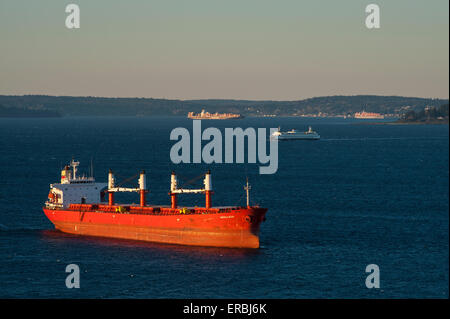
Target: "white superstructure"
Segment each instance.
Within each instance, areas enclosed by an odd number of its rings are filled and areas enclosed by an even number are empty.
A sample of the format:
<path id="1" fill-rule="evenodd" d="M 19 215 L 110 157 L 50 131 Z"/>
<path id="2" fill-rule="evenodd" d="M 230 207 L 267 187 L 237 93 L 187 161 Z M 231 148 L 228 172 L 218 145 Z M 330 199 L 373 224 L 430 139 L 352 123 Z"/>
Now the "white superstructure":
<path id="1" fill-rule="evenodd" d="M 51 184 L 48 199 L 45 204 L 47 208 L 65 208 L 72 204 L 79 204 L 84 203 L 88 204 L 93 203 L 98 203 L 101 201 L 100 194 L 101 190 L 108 185 L 105 183 L 96 183 L 93 176 L 87 177 L 83 175 L 81 176 L 77 176 L 77 169 L 79 162 L 72 160 L 69 166 L 65 166 L 61 172 L 61 182 L 56 184 Z M 70 170 L 70 166 L 72 167 L 72 171 Z"/>
<path id="2" fill-rule="evenodd" d="M 309 127 L 308 131 L 304 132 L 299 132 L 294 129 L 291 130 L 286 132 L 281 132 L 279 127 L 278 131 L 274 132 L 271 137 L 271 138 L 275 138 L 279 140 L 316 140 L 320 139 L 320 135 L 317 132 L 313 131 L 311 127 Z"/>

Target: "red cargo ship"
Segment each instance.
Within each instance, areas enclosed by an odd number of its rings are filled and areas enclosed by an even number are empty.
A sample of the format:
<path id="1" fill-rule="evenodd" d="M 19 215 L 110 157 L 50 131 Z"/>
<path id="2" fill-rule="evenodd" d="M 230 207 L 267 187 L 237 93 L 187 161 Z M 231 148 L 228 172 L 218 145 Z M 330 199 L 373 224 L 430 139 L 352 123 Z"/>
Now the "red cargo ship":
<path id="1" fill-rule="evenodd" d="M 79 162 L 71 161 L 72 172 L 68 165 L 61 171 L 61 182 L 57 184 L 51 184 L 48 198 L 43 209 L 45 214 L 58 230 L 68 233 L 84 235 L 121 238 L 175 244 L 224 247 L 259 248 L 259 230 L 261 222 L 265 220 L 266 208 L 249 205 L 249 186 L 244 187 L 247 193 L 247 205 L 240 207 L 212 207 L 211 197 L 212 193 L 211 175 L 209 171 L 204 175 L 204 189 L 190 189 L 178 188 L 176 175 L 172 171 L 170 191 L 171 206 L 151 205 L 146 204 L 146 176 L 144 170 L 140 174 L 137 188 L 116 187 L 113 171 L 109 172 L 108 183 L 97 183 L 93 177 L 77 176 L 77 169 Z M 205 207 L 177 207 L 177 195 L 189 193 L 205 193 Z M 119 204 L 114 202 L 114 196 L 115 192 L 136 192 L 140 194 L 140 204 Z M 108 193 L 108 202 L 102 202 L 102 195 Z"/>

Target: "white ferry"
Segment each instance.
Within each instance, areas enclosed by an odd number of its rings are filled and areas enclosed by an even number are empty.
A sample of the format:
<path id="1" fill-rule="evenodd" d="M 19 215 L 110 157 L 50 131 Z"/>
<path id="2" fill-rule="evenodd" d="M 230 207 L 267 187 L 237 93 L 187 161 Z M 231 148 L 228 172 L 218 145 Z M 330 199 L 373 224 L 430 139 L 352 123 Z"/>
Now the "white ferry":
<path id="1" fill-rule="evenodd" d="M 281 132 L 279 127 L 278 131 L 274 132 L 271 137 L 271 138 L 275 138 L 279 140 L 316 140 L 320 139 L 320 135 L 317 132 L 313 131 L 311 127 L 309 127 L 308 131 L 304 132 L 298 132 L 297 130 L 293 129 L 289 131 L 285 132 Z"/>

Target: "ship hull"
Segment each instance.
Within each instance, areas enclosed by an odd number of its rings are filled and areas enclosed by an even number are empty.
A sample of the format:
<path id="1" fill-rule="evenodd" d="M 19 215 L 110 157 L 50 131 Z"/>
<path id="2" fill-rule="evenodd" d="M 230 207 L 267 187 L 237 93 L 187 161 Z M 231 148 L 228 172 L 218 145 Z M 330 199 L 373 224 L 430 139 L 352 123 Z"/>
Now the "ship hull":
<path id="1" fill-rule="evenodd" d="M 98 212 L 55 209 L 43 209 L 48 218 L 55 226 L 60 231 L 73 234 L 138 240 L 174 244 L 201 246 L 248 248 L 259 248 L 259 227 L 264 218 L 266 209 L 260 208 L 242 208 L 222 213 L 184 214 L 161 215 L 145 214 Z"/>
<path id="2" fill-rule="evenodd" d="M 189 119 L 200 120 L 226 120 L 237 119 L 241 119 L 245 117 L 241 115 L 238 116 L 231 117 L 227 117 L 223 116 L 224 117 L 216 116 L 205 117 L 199 116 L 188 116 Z"/>
<path id="3" fill-rule="evenodd" d="M 306 134 L 302 135 L 298 134 L 291 134 L 293 135 L 288 134 L 286 135 L 281 135 L 276 138 L 279 140 L 319 140 L 320 138 L 320 136 L 315 134 Z"/>
<path id="4" fill-rule="evenodd" d="M 358 119 L 384 119 L 384 116 L 356 116 L 353 118 Z"/>
<path id="5" fill-rule="evenodd" d="M 279 137 L 278 140 L 318 140 L 321 138 L 319 137 Z"/>

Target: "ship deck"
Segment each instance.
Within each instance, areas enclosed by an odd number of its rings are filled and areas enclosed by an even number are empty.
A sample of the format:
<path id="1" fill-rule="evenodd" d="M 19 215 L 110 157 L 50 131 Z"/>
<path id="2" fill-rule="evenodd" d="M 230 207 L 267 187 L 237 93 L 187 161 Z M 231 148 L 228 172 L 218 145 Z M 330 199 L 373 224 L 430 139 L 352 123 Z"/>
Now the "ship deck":
<path id="1" fill-rule="evenodd" d="M 142 214 L 165 215 L 192 214 L 206 214 L 229 213 L 241 210 L 254 209 L 258 209 L 258 206 L 247 207 L 245 206 L 220 206 L 208 208 L 202 207 L 183 207 L 171 208 L 170 206 L 160 205 L 151 205 L 141 206 L 138 204 L 123 204 L 117 203 L 113 205 L 103 204 L 70 204 L 70 206 L 66 208 L 55 208 L 58 210 L 73 211 L 88 212 L 109 213 Z"/>

